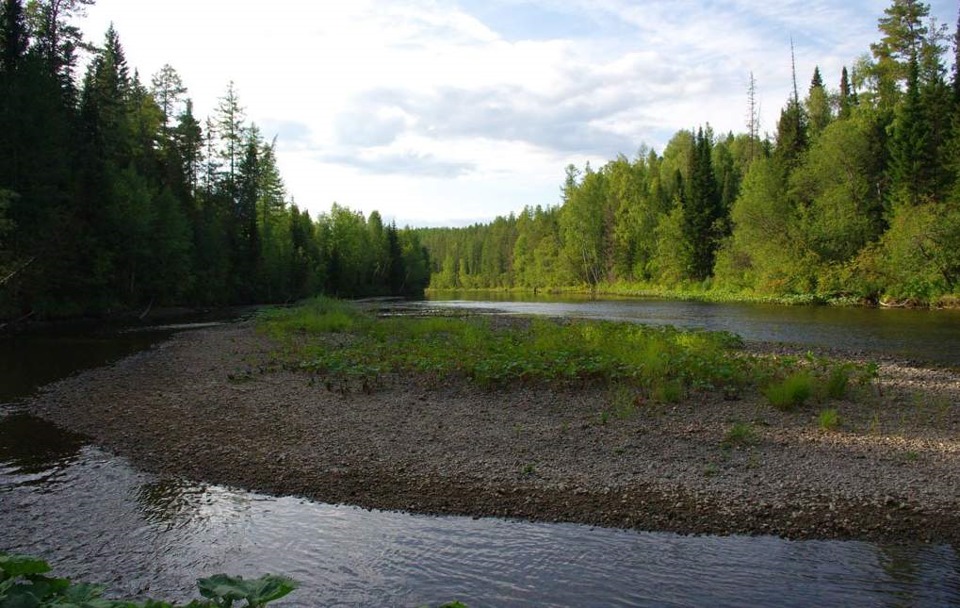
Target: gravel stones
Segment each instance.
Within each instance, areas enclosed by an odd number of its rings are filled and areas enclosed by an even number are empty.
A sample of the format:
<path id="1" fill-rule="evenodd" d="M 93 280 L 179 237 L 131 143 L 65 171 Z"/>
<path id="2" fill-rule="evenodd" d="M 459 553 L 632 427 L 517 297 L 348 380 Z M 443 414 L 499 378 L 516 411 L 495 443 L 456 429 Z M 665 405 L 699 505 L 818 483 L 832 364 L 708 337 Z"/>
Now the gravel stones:
<path id="1" fill-rule="evenodd" d="M 415 512 L 509 517 L 690 533 L 774 534 L 792 538 L 845 538 L 941 542 L 960 542 L 960 373 L 891 360 L 881 362 L 882 395 L 872 386 L 856 387 L 855 399 L 832 403 L 844 422 L 836 433 L 817 428 L 817 403 L 787 414 L 773 409 L 758 394 L 725 401 L 722 395 L 692 394 L 678 404 L 645 406 L 629 417 L 600 415 L 611 410 L 611 391 L 605 386 L 574 388 L 534 384 L 485 391 L 459 379 L 442 381 L 420 376 L 388 376 L 373 392 L 329 390 L 305 374 L 274 369 L 268 364 L 273 345 L 248 323 L 183 333 L 148 351 L 48 386 L 31 404 L 31 410 L 66 427 L 83 433 L 148 470 L 272 493 L 301 495 L 327 502 Z M 750 424 L 754 434 L 749 443 L 732 447 L 723 438 L 735 422 Z"/>

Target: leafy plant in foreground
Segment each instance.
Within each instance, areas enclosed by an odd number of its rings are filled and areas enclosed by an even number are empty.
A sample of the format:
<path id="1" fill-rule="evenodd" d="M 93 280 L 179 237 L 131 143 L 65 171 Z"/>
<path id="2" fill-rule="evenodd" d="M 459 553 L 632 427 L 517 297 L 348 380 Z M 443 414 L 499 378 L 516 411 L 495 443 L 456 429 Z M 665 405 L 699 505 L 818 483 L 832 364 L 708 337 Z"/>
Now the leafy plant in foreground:
<path id="1" fill-rule="evenodd" d="M 174 604 L 150 599 L 142 601 L 111 600 L 101 597 L 107 589 L 103 586 L 86 583 L 75 583 L 65 578 L 56 578 L 48 576 L 51 569 L 48 563 L 41 559 L 29 556 L 0 553 L 0 608 L 46 608 L 55 606 L 65 608 L 177 608 Z M 206 600 L 193 600 L 182 608 L 232 608 L 238 601 L 237 608 L 260 608 L 277 599 L 284 597 L 296 588 L 298 584 L 293 580 L 282 576 L 268 575 L 252 580 L 221 574 L 198 580 L 199 592 Z"/>

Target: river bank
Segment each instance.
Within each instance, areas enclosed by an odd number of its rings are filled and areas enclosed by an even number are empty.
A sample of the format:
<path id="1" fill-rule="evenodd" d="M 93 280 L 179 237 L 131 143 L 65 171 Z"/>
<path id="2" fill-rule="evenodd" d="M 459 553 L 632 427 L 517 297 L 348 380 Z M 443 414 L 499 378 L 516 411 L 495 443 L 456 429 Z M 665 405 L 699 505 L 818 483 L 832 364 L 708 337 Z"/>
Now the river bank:
<path id="1" fill-rule="evenodd" d="M 589 298 L 625 298 L 716 303 L 772 304 L 782 306 L 823 306 L 865 308 L 896 308 L 942 310 L 960 310 L 960 295 L 942 295 L 930 300 L 915 299 L 871 298 L 848 295 L 828 295 L 812 293 L 776 295 L 699 286 L 676 287 L 672 288 L 658 285 L 623 283 L 599 284 L 594 289 L 584 286 L 567 286 L 543 288 L 514 287 L 492 288 L 427 289 L 426 293 L 429 298 L 443 297 L 450 294 L 466 294 L 472 296 L 493 294 L 508 295 L 515 297 L 531 296 L 535 298 L 545 296 L 560 297 L 569 296 Z"/>
<path id="2" fill-rule="evenodd" d="M 388 376 L 372 391 L 329 389 L 306 374 L 273 368 L 275 345 L 247 323 L 184 333 L 146 352 L 51 385 L 29 404 L 31 410 L 64 426 L 84 433 L 147 470 L 278 494 L 303 495 L 320 501 L 416 512 L 515 517 L 689 533 L 774 534 L 791 538 L 847 538 L 960 543 L 960 441 L 960 377 L 955 372 L 922 368 L 893 360 L 880 362 L 880 387 L 868 386 L 837 406 L 842 422 L 836 432 L 818 428 L 816 406 L 782 413 L 755 396 L 729 401 L 717 396 L 692 394 L 677 404 L 645 404 L 629 417 L 609 416 L 611 395 L 604 387 L 564 388 L 530 384 L 486 391 L 460 380 L 440 382 L 425 375 Z"/>

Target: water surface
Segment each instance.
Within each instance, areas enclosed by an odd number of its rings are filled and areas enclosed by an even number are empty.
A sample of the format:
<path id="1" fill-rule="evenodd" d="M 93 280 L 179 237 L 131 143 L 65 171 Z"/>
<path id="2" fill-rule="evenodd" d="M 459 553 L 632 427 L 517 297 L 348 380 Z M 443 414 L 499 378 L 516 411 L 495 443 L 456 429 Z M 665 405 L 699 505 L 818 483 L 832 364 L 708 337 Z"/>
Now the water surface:
<path id="1" fill-rule="evenodd" d="M 895 355 L 956 366 L 960 365 L 960 310 L 928 310 L 809 306 L 786 306 L 770 304 L 690 302 L 655 299 L 621 299 L 549 298 L 534 299 L 501 294 L 451 294 L 440 292 L 417 306 L 465 308 L 512 313 L 613 320 L 732 332 L 748 340 L 861 350 L 866 352 Z"/>
<path id="2" fill-rule="evenodd" d="M 960 603 L 960 556 L 949 546 L 884 546 L 855 542 L 821 541 L 790 542 L 774 538 L 699 537 L 590 528 L 583 526 L 455 517 L 428 517 L 319 504 L 293 497 L 275 498 L 238 490 L 149 475 L 135 471 L 127 462 L 48 428 L 58 447 L 41 456 L 23 446 L 6 449 L 0 456 L 0 528 L 6 530 L 0 548 L 45 556 L 61 572 L 80 579 L 104 582 L 120 595 L 150 595 L 184 601 L 192 597 L 195 578 L 220 572 L 256 576 L 268 571 L 298 578 L 302 586 L 282 606 L 417 606 L 459 599 L 472 606 L 813 606 L 943 606 Z M 0 429 L 44 424 L 23 418 L 0 422 Z M 0 442 L 10 443 L 9 431 L 0 430 Z"/>
<path id="3" fill-rule="evenodd" d="M 122 596 L 153 596 L 183 601 L 194 596 L 194 579 L 222 572 L 254 577 L 269 571 L 296 577 L 303 586 L 279 606 L 417 606 L 459 599 L 475 606 L 937 606 L 960 605 L 960 556 L 952 546 L 908 545 L 893 546 L 839 541 L 792 542 L 774 538 L 696 537 L 501 520 L 418 516 L 320 504 L 293 497 L 278 498 L 176 478 L 163 478 L 137 471 L 125 460 L 98 449 L 84 437 L 30 416 L 17 401 L 42 383 L 150 346 L 163 332 L 43 333 L 0 342 L 0 529 L 0 551 L 28 552 L 49 560 L 61 575 L 107 584 Z"/>

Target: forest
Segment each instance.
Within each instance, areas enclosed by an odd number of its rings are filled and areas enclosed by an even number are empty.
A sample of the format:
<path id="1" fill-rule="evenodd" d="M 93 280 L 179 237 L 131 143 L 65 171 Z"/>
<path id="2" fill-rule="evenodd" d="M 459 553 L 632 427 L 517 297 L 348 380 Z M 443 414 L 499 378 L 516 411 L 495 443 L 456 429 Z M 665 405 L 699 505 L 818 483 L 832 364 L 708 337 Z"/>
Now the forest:
<path id="1" fill-rule="evenodd" d="M 558 206 L 530 206 L 515 215 L 468 227 L 424 229 L 418 232 L 431 257 L 431 289 L 582 289 L 596 293 L 693 292 L 743 297 L 899 305 L 958 305 L 960 290 L 960 77 L 957 70 L 960 35 L 930 17 L 930 5 L 912 0 L 894 0 L 878 20 L 879 40 L 836 77 L 837 87 L 827 85 L 819 68 L 799 84 L 794 61 L 793 86 L 772 135 L 761 135 L 757 107 L 757 84 L 752 74 L 745 95 L 746 131 L 718 135 L 708 125 L 676 133 L 660 154 L 643 147 L 633 159 L 620 155 L 599 168 L 568 166 Z"/>
<path id="2" fill-rule="evenodd" d="M 429 282 L 429 258 L 415 231 L 385 223 L 378 212 L 365 215 L 334 204 L 329 212 L 313 218 L 288 198 L 276 161 L 276 143 L 248 121 L 234 85 L 230 83 L 211 117 L 196 118 L 187 88 L 174 68 L 166 65 L 146 83 L 126 61 L 118 32 L 111 26 L 100 46 L 84 41 L 75 23 L 95 0 L 3 0 L 0 9 L 0 319 L 44 318 L 92 315 L 170 305 L 209 306 L 290 301 L 321 293 L 344 296 L 420 294 Z M 88 57 L 82 77 L 78 74 L 84 56 Z"/>

